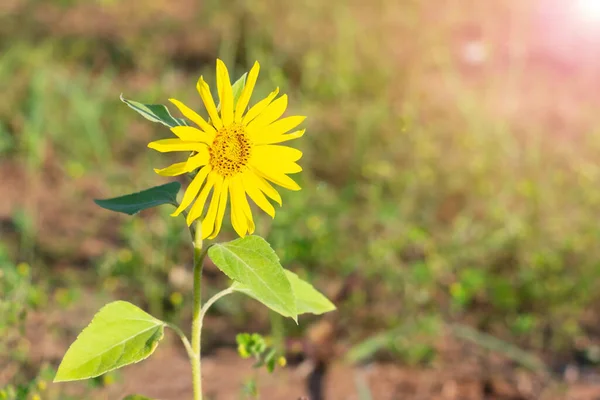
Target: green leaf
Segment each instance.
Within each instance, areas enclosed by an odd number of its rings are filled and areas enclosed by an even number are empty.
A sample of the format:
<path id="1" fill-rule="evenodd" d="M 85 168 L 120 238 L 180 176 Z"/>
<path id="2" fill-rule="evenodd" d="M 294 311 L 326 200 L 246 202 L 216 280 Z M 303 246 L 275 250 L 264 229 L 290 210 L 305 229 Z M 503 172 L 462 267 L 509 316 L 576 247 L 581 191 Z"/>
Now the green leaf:
<path id="1" fill-rule="evenodd" d="M 247 73 L 244 73 L 232 86 L 233 95 L 233 99 L 234 111 L 238 100 L 246 83 Z"/>
<path id="2" fill-rule="evenodd" d="M 185 126 L 189 125 L 185 119 L 177 118 L 172 116 L 166 106 L 158 104 L 144 104 L 131 100 L 125 99 L 121 93 L 120 99 L 131 108 L 140 114 L 145 118 L 151 121 L 160 123 L 169 127 L 180 126 Z"/>
<path id="3" fill-rule="evenodd" d="M 292 287 L 296 300 L 297 310 L 298 314 L 309 313 L 319 315 L 336 309 L 335 305 L 309 283 L 301 279 L 294 273 L 288 270 L 285 270 L 286 275 Z"/>
<path id="4" fill-rule="evenodd" d="M 154 400 L 150 398 L 142 395 L 133 394 L 135 395 L 129 395 L 122 399 L 125 400 Z"/>
<path id="5" fill-rule="evenodd" d="M 176 196 L 182 186 L 179 182 L 173 182 L 154 187 L 135 193 L 109 199 L 95 200 L 93 201 L 101 207 L 113 211 L 133 215 L 143 210 L 165 204 L 172 204 L 177 206 Z"/>
<path id="6" fill-rule="evenodd" d="M 232 285 L 233 289 L 249 295 L 283 316 L 290 317 L 297 321 L 296 301 L 290 284 L 276 254 L 267 242 L 259 236 L 252 235 L 225 243 L 212 245 L 207 252 L 217 267 L 238 284 Z"/>
<path id="7" fill-rule="evenodd" d="M 120 301 L 116 301 L 106 305 L 95 315 L 92 321 L 80 334 L 68 350 L 63 359 L 54 378 L 54 382 L 78 380 L 92 378 L 123 366 L 141 361 L 151 355 L 164 335 L 164 329 L 165 323 L 153 317 L 131 303 Z"/>
<path id="8" fill-rule="evenodd" d="M 235 112 L 235 107 L 244 87 L 246 82 L 247 74 L 248 73 L 244 73 L 232 86 L 233 98 L 233 104 L 234 110 Z M 217 111 L 220 111 L 220 105 L 221 107 L 220 101 L 217 106 Z"/>

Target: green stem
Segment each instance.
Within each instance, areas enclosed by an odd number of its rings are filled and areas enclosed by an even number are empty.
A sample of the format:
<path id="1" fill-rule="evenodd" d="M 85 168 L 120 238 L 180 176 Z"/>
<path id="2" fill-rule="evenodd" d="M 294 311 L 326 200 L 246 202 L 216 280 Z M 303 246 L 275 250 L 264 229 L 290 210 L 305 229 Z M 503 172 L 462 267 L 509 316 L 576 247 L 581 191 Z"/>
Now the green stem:
<path id="1" fill-rule="evenodd" d="M 167 322 L 167 326 L 177 333 L 177 334 L 181 339 L 183 343 L 191 363 L 193 363 L 195 359 L 195 355 L 193 351 L 190 343 L 188 339 L 180 328 L 175 325 L 168 323 Z"/>
<path id="2" fill-rule="evenodd" d="M 207 301 L 203 307 L 202 307 L 200 316 L 201 324 L 203 320 L 205 315 L 212 304 L 213 304 L 218 300 L 223 297 L 234 292 L 234 289 L 231 287 L 228 288 L 223 290 L 217 293 Z"/>
<path id="3" fill-rule="evenodd" d="M 194 358 L 192 361 L 192 368 L 194 400 L 202 400 L 201 364 L 201 330 L 202 326 L 201 309 L 201 282 L 203 262 L 209 248 L 202 250 L 202 243 L 201 226 L 199 223 L 195 233 L 191 228 L 191 231 L 194 236 L 194 258 L 193 281 L 193 316 L 192 323 L 191 346 Z"/>
<path id="4" fill-rule="evenodd" d="M 202 308 L 201 293 L 201 283 L 203 263 L 210 246 L 203 249 L 201 226 L 199 222 L 196 227 L 190 226 L 190 232 L 193 240 L 194 250 L 193 289 L 193 307 L 192 320 L 191 347 L 188 340 L 178 327 L 171 327 L 180 335 L 188 353 L 191 362 L 193 382 L 193 400 L 202 400 L 201 352 L 201 332 L 204 317 L 209 307 L 222 297 L 235 291 L 231 288 L 226 289 L 214 295 Z"/>

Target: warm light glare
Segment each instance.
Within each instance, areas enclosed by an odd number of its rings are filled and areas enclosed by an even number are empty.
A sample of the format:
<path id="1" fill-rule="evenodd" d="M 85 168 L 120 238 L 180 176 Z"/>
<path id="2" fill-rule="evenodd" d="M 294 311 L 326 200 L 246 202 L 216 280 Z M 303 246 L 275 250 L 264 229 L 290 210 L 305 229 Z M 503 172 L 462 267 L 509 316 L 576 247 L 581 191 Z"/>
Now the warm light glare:
<path id="1" fill-rule="evenodd" d="M 600 24 L 600 0 L 575 0 L 575 9 L 581 19 L 589 23 Z"/>

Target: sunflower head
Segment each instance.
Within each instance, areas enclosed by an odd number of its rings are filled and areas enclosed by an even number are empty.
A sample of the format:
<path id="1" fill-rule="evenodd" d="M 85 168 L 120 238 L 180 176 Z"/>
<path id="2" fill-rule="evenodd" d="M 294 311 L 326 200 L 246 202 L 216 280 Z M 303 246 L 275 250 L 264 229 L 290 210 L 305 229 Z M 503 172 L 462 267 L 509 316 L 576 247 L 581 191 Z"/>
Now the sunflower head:
<path id="1" fill-rule="evenodd" d="M 169 99 L 186 118 L 197 126 L 177 126 L 170 129 L 176 137 L 150 142 L 147 146 L 160 152 L 185 152 L 191 154 L 186 160 L 155 171 L 162 176 L 175 176 L 199 170 L 185 192 L 180 205 L 172 215 L 177 216 L 189 207 L 186 219 L 189 226 L 197 219 L 202 219 L 202 238 L 214 238 L 219 234 L 228 202 L 233 227 L 241 237 L 254 232 L 255 227 L 248 198 L 271 217 L 276 214 L 270 199 L 281 205 L 281 198 L 277 190 L 272 184 L 291 190 L 300 190 L 299 185 L 287 175 L 303 170 L 296 162 L 302 157 L 301 150 L 279 144 L 300 137 L 304 134 L 304 130 L 291 131 L 304 121 L 305 117 L 301 116 L 282 117 L 287 107 L 287 95 L 278 96 L 279 92 L 277 88 L 265 98 L 248 108 L 260 68 L 258 62 L 254 64 L 238 99 L 234 100 L 232 85 L 226 66 L 221 60 L 217 60 L 217 89 L 220 105 L 218 110 L 208 85 L 201 76 L 198 81 L 197 89 L 210 119 L 206 119 L 176 99 Z"/>
<path id="2" fill-rule="evenodd" d="M 217 132 L 212 144 L 209 148 L 210 164 L 213 169 L 223 176 L 232 176 L 243 171 L 247 167 L 252 148 L 252 145 L 245 132 L 243 126 L 234 123 L 231 126 L 222 128 Z"/>

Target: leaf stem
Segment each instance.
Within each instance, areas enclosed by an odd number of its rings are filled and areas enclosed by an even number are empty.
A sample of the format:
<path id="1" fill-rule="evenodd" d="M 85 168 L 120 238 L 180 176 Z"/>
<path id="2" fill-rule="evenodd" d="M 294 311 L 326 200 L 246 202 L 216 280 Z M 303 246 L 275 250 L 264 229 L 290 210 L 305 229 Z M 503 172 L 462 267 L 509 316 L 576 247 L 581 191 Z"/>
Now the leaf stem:
<path id="1" fill-rule="evenodd" d="M 200 320 L 203 321 L 205 315 L 210 307 L 211 306 L 218 300 L 223 297 L 229 294 L 234 293 L 234 290 L 235 291 L 232 286 L 228 288 L 223 290 L 217 293 L 207 301 L 201 309 Z"/>
<path id="2" fill-rule="evenodd" d="M 181 339 L 183 343 L 187 353 L 190 360 L 190 362 L 194 362 L 195 358 L 195 355 L 188 339 L 181 329 L 177 326 L 173 324 L 169 323 L 165 324 L 174 331 Z"/>

